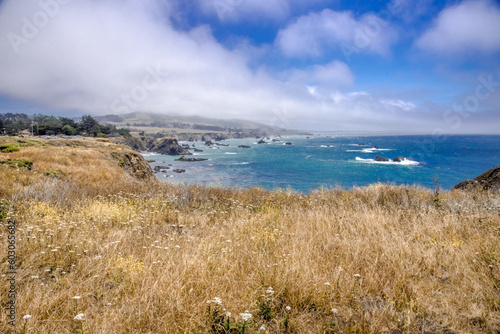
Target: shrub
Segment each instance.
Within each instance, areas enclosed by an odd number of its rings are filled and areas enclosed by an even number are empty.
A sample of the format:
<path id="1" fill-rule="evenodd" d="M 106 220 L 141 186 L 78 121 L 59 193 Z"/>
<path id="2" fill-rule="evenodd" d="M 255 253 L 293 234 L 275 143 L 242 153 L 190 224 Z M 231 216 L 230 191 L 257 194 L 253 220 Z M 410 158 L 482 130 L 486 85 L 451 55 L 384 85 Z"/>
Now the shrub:
<path id="1" fill-rule="evenodd" d="M 30 161 L 22 159 L 19 160 L 14 160 L 0 161 L 0 164 L 5 164 L 12 167 L 25 168 L 31 171 L 33 163 Z"/>
<path id="2" fill-rule="evenodd" d="M 9 143 L 3 143 L 5 144 L 0 144 L 0 150 L 4 153 L 8 153 L 15 152 L 20 150 L 19 146 L 17 144 Z"/>

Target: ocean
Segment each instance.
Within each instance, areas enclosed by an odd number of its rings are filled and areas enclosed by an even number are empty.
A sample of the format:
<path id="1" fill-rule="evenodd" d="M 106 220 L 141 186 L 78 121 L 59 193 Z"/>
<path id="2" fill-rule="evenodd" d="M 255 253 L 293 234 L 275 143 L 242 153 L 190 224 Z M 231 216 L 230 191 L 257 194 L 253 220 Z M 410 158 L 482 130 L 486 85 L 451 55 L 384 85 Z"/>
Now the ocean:
<path id="1" fill-rule="evenodd" d="M 174 161 L 177 157 L 143 152 L 144 157 L 149 160 L 155 160 L 151 166 L 173 166 L 164 173 L 160 172 L 156 174 L 159 179 L 165 182 L 241 188 L 260 187 L 272 190 L 289 189 L 301 192 L 309 192 L 314 189 L 339 187 L 346 188 L 365 186 L 378 182 L 400 185 L 419 185 L 433 189 L 437 183 L 443 189 L 449 189 L 463 180 L 471 179 L 500 164 L 500 136 L 475 135 L 459 136 L 343 136 L 317 134 L 309 136 L 271 137 L 267 144 L 256 144 L 260 139 L 237 139 L 217 142 L 228 146 L 205 146 L 203 142 L 194 143 L 197 148 L 204 151 L 195 153 L 192 157 L 209 159 L 201 162 L 184 162 Z M 388 158 L 405 157 L 412 160 L 380 162 L 374 160 L 376 156 Z M 179 174 L 172 171 L 177 168 L 186 169 L 185 173 Z M 238 148 L 239 145 L 251 146 L 251 148 Z M 192 142 L 180 142 L 192 146 Z M 287 141 L 293 145 L 284 145 Z M 280 141 L 271 142 L 273 138 Z"/>

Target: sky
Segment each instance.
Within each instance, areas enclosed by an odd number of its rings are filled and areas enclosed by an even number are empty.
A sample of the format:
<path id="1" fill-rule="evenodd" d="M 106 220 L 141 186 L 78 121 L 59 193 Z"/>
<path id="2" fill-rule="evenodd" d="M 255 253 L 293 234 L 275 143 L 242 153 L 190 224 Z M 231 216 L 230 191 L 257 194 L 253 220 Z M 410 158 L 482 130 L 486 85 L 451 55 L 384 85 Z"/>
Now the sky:
<path id="1" fill-rule="evenodd" d="M 0 113 L 15 112 L 52 114 L 65 116 L 121 114 L 137 111 L 182 115 L 245 119 L 285 128 L 314 131 L 442 134 L 500 134 L 500 0 L 457 1 L 407 0 L 130 0 L 0 0 Z"/>

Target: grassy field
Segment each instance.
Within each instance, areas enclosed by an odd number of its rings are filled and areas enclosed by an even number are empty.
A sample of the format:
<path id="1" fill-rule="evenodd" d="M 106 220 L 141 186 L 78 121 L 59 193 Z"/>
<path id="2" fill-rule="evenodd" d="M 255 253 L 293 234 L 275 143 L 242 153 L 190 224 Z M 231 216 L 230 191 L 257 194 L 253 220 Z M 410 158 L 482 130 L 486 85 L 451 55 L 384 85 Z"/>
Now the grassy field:
<path id="1" fill-rule="evenodd" d="M 136 180 L 115 161 L 109 158 L 110 154 L 127 148 L 86 139 L 76 142 L 30 144 L 8 153 L 0 153 L 0 161 L 32 161 L 31 169 L 6 163 L 0 165 L 1 239 L 2 273 L 8 273 L 7 254 L 8 221 L 16 221 L 16 330 L 8 324 L 7 310 L 9 284 L 5 279 L 0 286 L 1 301 L 0 332 L 7 333 L 394 333 L 499 333 L 500 327 L 500 194 L 491 192 L 442 192 L 415 187 L 403 187 L 375 184 L 365 188 L 318 190 L 306 195 L 287 191 L 270 192 L 262 189 L 239 190 L 193 186 L 178 186 Z"/>

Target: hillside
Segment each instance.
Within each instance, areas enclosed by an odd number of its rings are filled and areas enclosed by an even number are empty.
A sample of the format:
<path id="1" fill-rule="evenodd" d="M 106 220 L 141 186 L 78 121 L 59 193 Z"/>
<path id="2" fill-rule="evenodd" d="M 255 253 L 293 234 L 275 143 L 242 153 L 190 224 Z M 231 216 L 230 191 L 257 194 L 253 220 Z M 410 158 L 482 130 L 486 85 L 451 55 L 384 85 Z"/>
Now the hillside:
<path id="1" fill-rule="evenodd" d="M 8 273 L 7 248 L 8 227 L 15 222 L 16 268 L 16 327 L 9 326 L 7 311 L 0 312 L 0 332 L 7 333 L 374 333 L 498 333 L 500 329 L 500 192 L 479 190 L 441 192 L 421 188 L 375 184 L 365 188 L 318 190 L 306 195 L 284 190 L 272 192 L 257 188 L 241 190 L 155 183 L 141 158 L 128 148 L 99 139 L 70 139 L 36 140 L 3 137 L 0 143 L 0 208 L 2 272 Z M 10 282 L 3 280 L 0 287 L 3 309 L 9 301 Z"/>
<path id="2" fill-rule="evenodd" d="M 186 116 L 158 114 L 143 112 L 134 112 L 129 114 L 100 116 L 95 117 L 99 122 L 113 125 L 119 128 L 126 128 L 137 131 L 143 131 L 146 133 L 162 133 L 175 136 L 182 140 L 187 139 L 191 136 L 200 136 L 206 134 L 216 134 L 225 136 L 229 138 L 248 137 L 259 137 L 272 135 L 295 134 L 305 134 L 304 132 L 289 130 L 250 121 L 234 119 L 219 119 L 196 116 Z"/>

